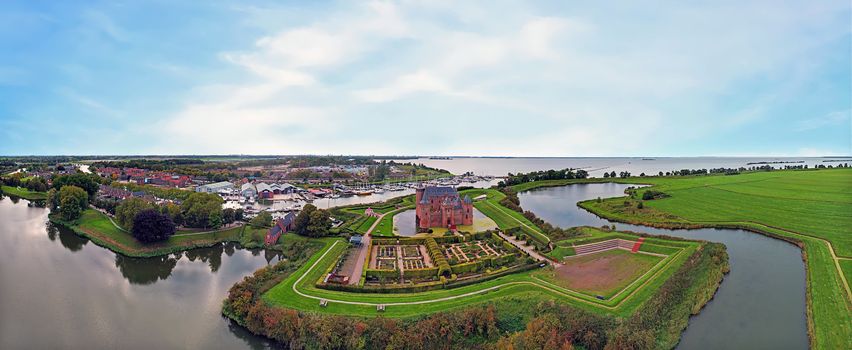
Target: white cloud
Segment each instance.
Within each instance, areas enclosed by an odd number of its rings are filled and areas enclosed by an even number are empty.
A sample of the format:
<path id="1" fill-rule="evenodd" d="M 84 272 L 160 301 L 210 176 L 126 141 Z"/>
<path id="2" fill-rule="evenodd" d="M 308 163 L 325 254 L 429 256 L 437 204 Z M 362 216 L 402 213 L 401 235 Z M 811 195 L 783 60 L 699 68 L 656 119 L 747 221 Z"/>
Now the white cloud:
<path id="1" fill-rule="evenodd" d="M 196 88 L 192 98 L 168 121 L 161 124 L 170 140 L 178 139 L 189 152 L 234 152 L 235 147 L 247 153 L 369 153 L 519 155 L 597 155 L 634 154 L 741 128 L 766 120 L 767 110 L 780 99 L 787 99 L 788 92 L 760 91 L 738 111 L 719 102 L 737 93 L 741 83 L 753 79 L 782 79 L 790 67 L 808 66 L 812 49 L 849 32 L 838 33 L 838 8 L 806 3 L 776 6 L 727 3 L 687 6 L 683 3 L 660 9 L 636 8 L 637 15 L 612 17 L 609 11 L 564 4 L 560 11 L 545 11 L 524 2 L 508 2 L 482 8 L 456 2 L 408 1 L 396 2 L 349 3 L 295 27 L 283 23 L 279 29 L 252 40 L 248 50 L 221 52 L 222 60 L 245 70 L 242 79 Z M 629 141 L 639 135 L 667 135 L 642 140 L 641 148 Z M 259 16 L 268 11 L 242 9 L 240 15 Z M 792 80 L 785 89 L 795 92 L 801 82 Z M 824 122 L 807 121 L 799 129 Z M 447 129 L 464 137 L 444 136 Z"/>
<path id="2" fill-rule="evenodd" d="M 852 109 L 846 109 L 848 110 L 836 111 L 831 112 L 819 117 L 802 120 L 797 123 L 796 128 L 797 131 L 807 131 L 825 127 L 842 125 L 852 123 Z"/>

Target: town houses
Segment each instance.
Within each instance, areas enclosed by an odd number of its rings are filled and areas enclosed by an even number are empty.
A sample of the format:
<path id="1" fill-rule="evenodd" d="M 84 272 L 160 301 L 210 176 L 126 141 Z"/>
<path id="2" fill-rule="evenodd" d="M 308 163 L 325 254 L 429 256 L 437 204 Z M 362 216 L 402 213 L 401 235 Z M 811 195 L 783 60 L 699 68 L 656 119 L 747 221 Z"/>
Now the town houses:
<path id="1" fill-rule="evenodd" d="M 146 184 L 164 187 L 185 188 L 189 186 L 193 183 L 193 179 L 187 175 L 180 175 L 167 172 L 157 171 L 151 171 L 144 169 L 126 167 L 126 168 L 107 167 L 97 168 L 96 173 L 100 176 L 118 181 L 132 182 L 138 184 Z"/>

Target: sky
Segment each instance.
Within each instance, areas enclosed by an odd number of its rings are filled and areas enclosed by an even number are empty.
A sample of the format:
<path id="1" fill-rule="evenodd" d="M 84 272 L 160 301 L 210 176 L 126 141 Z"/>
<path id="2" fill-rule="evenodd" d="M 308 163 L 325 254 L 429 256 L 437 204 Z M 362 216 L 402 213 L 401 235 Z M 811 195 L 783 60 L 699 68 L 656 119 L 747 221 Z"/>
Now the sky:
<path id="1" fill-rule="evenodd" d="M 533 156 L 811 156 L 852 155 L 852 4 L 848 1 L 617 1 L 576 3 L 565 1 L 176 1 L 11 1 L 4 1 L 0 13 L 0 155 L 225 154 L 303 154 Z"/>

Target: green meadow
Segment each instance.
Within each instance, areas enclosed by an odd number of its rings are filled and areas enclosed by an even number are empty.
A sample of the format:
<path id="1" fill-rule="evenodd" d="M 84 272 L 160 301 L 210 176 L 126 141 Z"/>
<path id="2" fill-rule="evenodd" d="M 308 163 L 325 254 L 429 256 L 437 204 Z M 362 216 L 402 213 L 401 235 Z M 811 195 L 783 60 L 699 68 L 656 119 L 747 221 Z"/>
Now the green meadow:
<path id="1" fill-rule="evenodd" d="M 581 202 L 580 206 L 610 220 L 664 227 L 717 227 L 746 229 L 799 243 L 803 248 L 807 266 L 809 328 L 813 347 L 823 349 L 847 348 L 852 337 L 852 295 L 849 288 L 852 253 L 852 169 L 811 170 L 755 172 L 732 175 L 633 178 L 613 180 L 622 183 L 648 184 L 653 187 L 638 189 L 634 196 Z M 641 201 L 643 191 L 660 191 L 666 194 L 666 198 Z M 640 200 L 644 208 L 637 208 Z"/>
<path id="2" fill-rule="evenodd" d="M 178 231 L 166 241 L 157 243 L 143 244 L 138 241 L 129 233 L 115 226 L 108 216 L 94 209 L 87 209 L 82 213 L 81 217 L 73 222 L 65 222 L 52 215 L 50 221 L 67 227 L 80 235 L 88 238 L 97 244 L 124 255 L 136 257 L 148 257 L 162 255 L 195 248 L 207 247 L 224 242 L 240 242 L 243 237 L 243 242 L 254 241 L 265 237 L 265 229 L 256 229 L 245 226 L 238 226 L 207 232 Z"/>
<path id="3" fill-rule="evenodd" d="M 32 191 L 26 188 L 6 186 L 2 186 L 2 191 L 4 194 L 11 195 L 25 199 L 30 200 L 43 200 L 47 198 L 47 192 L 42 192 Z"/>
<path id="4" fill-rule="evenodd" d="M 264 294 L 264 300 L 276 306 L 314 312 L 359 316 L 415 317 L 420 315 L 466 307 L 474 304 L 514 295 L 545 295 L 556 300 L 590 311 L 603 314 L 630 315 L 646 301 L 698 249 L 701 243 L 689 241 L 673 241 L 655 238 L 655 243 L 670 246 L 673 254 L 665 258 L 612 298 L 600 300 L 589 294 L 564 288 L 551 278 L 548 268 L 516 273 L 470 285 L 448 289 L 443 289 L 414 293 L 393 293 L 389 294 L 345 292 L 317 288 L 315 284 L 346 250 L 347 245 L 338 239 L 324 238 L 325 247 L 291 275 Z M 387 305 L 384 312 L 377 311 L 377 304 Z M 608 233 L 592 229 L 594 237 Z M 320 307 L 320 299 L 329 300 L 328 306 Z M 636 236 L 618 233 L 622 237 L 636 240 Z"/>

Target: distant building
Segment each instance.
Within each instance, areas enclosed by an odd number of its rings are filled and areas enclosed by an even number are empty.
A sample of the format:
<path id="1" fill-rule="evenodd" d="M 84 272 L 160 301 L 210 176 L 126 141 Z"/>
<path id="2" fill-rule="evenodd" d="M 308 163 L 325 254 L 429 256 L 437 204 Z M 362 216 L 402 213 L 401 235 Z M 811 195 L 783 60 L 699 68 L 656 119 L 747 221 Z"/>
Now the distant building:
<path id="1" fill-rule="evenodd" d="M 106 199 L 124 200 L 132 196 L 132 193 L 128 191 L 110 186 L 104 185 L 99 185 L 99 189 L 97 195 L 99 198 Z"/>
<path id="2" fill-rule="evenodd" d="M 255 185 L 251 183 L 246 183 L 241 186 L 240 192 L 241 190 L 241 196 L 247 199 L 250 198 L 256 198 L 257 196 L 257 190 Z"/>
<path id="3" fill-rule="evenodd" d="M 223 190 L 229 191 L 234 188 L 234 184 L 228 181 L 219 182 L 210 184 L 201 185 L 196 187 L 195 190 L 197 192 L 214 193 L 218 193 Z"/>
<path id="4" fill-rule="evenodd" d="M 362 236 L 360 235 L 352 235 L 349 240 L 350 244 L 354 245 L 355 246 L 361 246 L 362 244 Z"/>
<path id="5" fill-rule="evenodd" d="M 435 186 L 429 186 L 416 189 L 416 215 L 415 222 L 418 232 L 424 232 L 433 227 L 440 227 L 454 230 L 457 225 L 473 225 L 473 208 L 472 201 L 468 195 L 462 199 L 456 189 L 451 187 Z"/>
<path id="6" fill-rule="evenodd" d="M 274 223 L 273 227 L 269 229 L 265 239 L 265 244 L 268 246 L 276 244 L 279 239 L 281 235 L 290 231 L 294 228 L 295 221 L 296 215 L 292 212 L 288 212 L 284 217 L 280 218 Z"/>
<path id="7" fill-rule="evenodd" d="M 294 193 L 298 190 L 295 186 L 288 184 L 282 184 L 274 183 L 270 184 L 264 183 L 258 183 L 256 186 L 256 191 L 258 198 L 262 198 L 266 199 L 271 198 L 275 195 L 282 194 L 289 194 Z"/>

